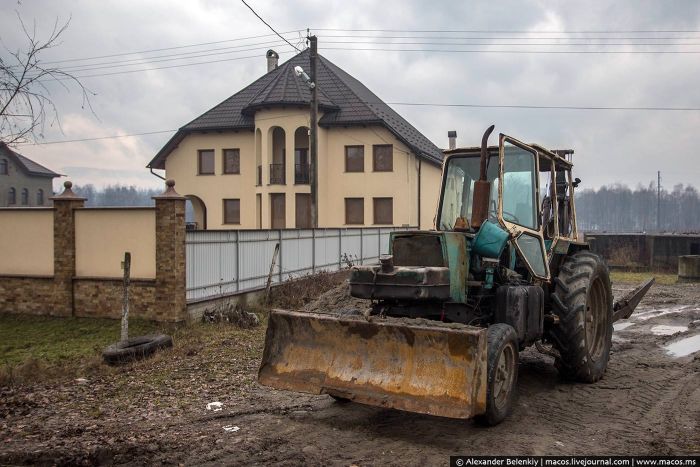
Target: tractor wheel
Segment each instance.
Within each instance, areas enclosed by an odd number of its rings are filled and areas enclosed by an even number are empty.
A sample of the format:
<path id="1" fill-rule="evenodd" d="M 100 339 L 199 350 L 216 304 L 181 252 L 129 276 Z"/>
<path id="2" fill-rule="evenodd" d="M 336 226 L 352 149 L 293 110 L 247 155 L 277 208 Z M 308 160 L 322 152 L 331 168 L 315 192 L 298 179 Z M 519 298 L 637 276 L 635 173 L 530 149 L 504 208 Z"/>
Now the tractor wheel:
<path id="1" fill-rule="evenodd" d="M 555 281 L 555 291 L 551 296 L 553 311 L 559 318 L 559 322 L 550 329 L 549 336 L 560 355 L 556 363 L 559 372 L 566 379 L 589 383 L 599 380 L 606 371 L 610 352 L 613 327 L 613 299 L 608 268 L 599 256 L 589 251 L 579 251 L 565 260 Z"/>
<path id="2" fill-rule="evenodd" d="M 501 323 L 489 326 L 487 333 L 487 395 L 486 412 L 475 419 L 481 424 L 488 426 L 496 425 L 501 422 L 510 414 L 515 399 L 518 368 L 519 349 L 517 335 L 514 329 L 510 325 Z"/>

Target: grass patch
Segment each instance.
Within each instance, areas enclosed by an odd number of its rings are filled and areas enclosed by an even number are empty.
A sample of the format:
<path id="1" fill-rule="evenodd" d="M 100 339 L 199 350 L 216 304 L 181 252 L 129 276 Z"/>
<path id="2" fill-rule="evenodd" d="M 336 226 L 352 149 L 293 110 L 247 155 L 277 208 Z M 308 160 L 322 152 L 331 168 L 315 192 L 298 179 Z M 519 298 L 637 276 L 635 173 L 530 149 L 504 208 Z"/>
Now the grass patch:
<path id="1" fill-rule="evenodd" d="M 652 277 L 656 279 L 656 284 L 672 285 L 677 283 L 677 275 L 671 273 L 649 272 L 636 272 L 610 271 L 611 281 L 614 283 L 640 283 Z"/>
<path id="2" fill-rule="evenodd" d="M 107 345 L 118 340 L 120 336 L 120 321 L 116 320 L 91 318 L 66 318 L 4 314 L 0 314 L 0 364 L 17 364 L 29 359 L 36 359 L 51 363 L 64 363 L 100 354 Z M 162 324 L 141 320 L 129 320 L 129 332 L 132 336 L 155 333 L 163 328 Z"/>

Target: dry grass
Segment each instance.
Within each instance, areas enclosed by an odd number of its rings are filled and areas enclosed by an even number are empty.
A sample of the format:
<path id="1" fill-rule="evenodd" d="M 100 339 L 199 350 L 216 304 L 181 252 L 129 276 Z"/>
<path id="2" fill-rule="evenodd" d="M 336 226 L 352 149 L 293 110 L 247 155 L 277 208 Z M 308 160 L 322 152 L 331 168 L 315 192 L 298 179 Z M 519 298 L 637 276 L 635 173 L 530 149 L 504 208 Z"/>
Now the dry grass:
<path id="1" fill-rule="evenodd" d="M 649 272 L 632 272 L 616 271 L 614 270 L 610 272 L 611 280 L 614 283 L 621 283 L 638 284 L 652 277 L 656 278 L 656 283 L 666 285 L 672 285 L 677 283 L 677 275 L 669 273 Z"/>
<path id="2" fill-rule="evenodd" d="M 95 376 L 119 375 L 124 368 L 147 372 L 156 371 L 153 377 L 158 380 L 161 367 L 164 376 L 171 368 L 169 361 L 182 361 L 200 358 L 229 358 L 230 350 L 220 346 L 236 346 L 244 352 L 236 357 L 251 362 L 259 360 L 266 326 L 266 316 L 269 308 L 300 309 L 323 293 L 346 280 L 347 272 L 303 276 L 272 289 L 269 305 L 248 308 L 257 314 L 261 322 L 258 327 L 251 329 L 241 329 L 234 325 L 224 322 L 220 323 L 179 325 L 157 323 L 140 320 L 130 320 L 130 336 L 163 333 L 173 336 L 174 349 L 158 353 L 150 359 L 119 368 L 109 367 L 102 362 L 101 353 L 106 346 L 119 339 L 120 324 L 119 320 L 81 318 L 60 318 L 54 317 L 0 314 L 0 387 L 16 386 L 51 380 Z M 223 375 L 227 366 L 217 367 L 212 372 Z"/>
<path id="3" fill-rule="evenodd" d="M 280 285 L 271 290 L 269 304 L 271 308 L 281 308 L 293 310 L 301 309 L 306 305 L 314 300 L 324 292 L 333 288 L 344 282 L 349 275 L 346 271 L 331 273 L 323 272 L 313 275 L 305 275 Z"/>

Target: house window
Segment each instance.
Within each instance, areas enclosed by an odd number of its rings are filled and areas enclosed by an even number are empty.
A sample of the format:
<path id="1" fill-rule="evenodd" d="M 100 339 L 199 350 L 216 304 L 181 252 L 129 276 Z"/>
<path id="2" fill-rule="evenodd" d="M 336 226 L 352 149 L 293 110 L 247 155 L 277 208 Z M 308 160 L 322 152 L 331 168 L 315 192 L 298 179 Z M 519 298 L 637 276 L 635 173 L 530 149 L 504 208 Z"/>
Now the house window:
<path id="1" fill-rule="evenodd" d="M 387 198 L 373 198 L 373 208 L 374 224 L 393 224 L 393 198 Z"/>
<path id="2" fill-rule="evenodd" d="M 39 189 L 37 192 L 36 204 L 40 206 L 44 204 L 44 193 L 43 189 Z"/>
<path id="3" fill-rule="evenodd" d="M 21 204 L 24 205 L 28 205 L 29 199 L 29 193 L 28 189 L 24 188 L 22 191 L 21 196 Z"/>
<path id="4" fill-rule="evenodd" d="M 13 205 L 17 203 L 16 196 L 16 191 L 14 187 L 11 187 L 8 192 L 8 203 L 9 205 Z"/>
<path id="5" fill-rule="evenodd" d="M 364 224 L 364 198 L 345 198 L 345 223 L 349 225 L 357 224 L 361 225 Z"/>
<path id="6" fill-rule="evenodd" d="M 345 172 L 364 172 L 364 146 L 345 146 Z"/>
<path id="7" fill-rule="evenodd" d="M 286 199 L 284 193 L 274 193 L 270 194 L 271 212 L 271 229 L 282 229 L 286 228 Z"/>
<path id="8" fill-rule="evenodd" d="M 307 229 L 312 227 L 311 218 L 311 195 L 304 193 L 297 193 L 295 196 L 295 227 L 299 229 Z"/>
<path id="9" fill-rule="evenodd" d="M 373 145 L 373 171 L 378 172 L 389 172 L 393 171 L 393 145 L 389 144 L 390 145 Z"/>
<path id="10" fill-rule="evenodd" d="M 0 175 L 7 175 L 9 174 L 8 167 L 8 163 L 7 159 L 1 159 L 0 162 Z"/>
<path id="11" fill-rule="evenodd" d="M 240 224 L 240 199 L 223 199 L 224 207 L 224 224 Z"/>
<path id="12" fill-rule="evenodd" d="M 198 150 L 198 175 L 211 175 L 215 174 L 215 167 L 214 150 Z"/>
<path id="13" fill-rule="evenodd" d="M 240 149 L 223 149 L 223 174 L 240 174 Z"/>

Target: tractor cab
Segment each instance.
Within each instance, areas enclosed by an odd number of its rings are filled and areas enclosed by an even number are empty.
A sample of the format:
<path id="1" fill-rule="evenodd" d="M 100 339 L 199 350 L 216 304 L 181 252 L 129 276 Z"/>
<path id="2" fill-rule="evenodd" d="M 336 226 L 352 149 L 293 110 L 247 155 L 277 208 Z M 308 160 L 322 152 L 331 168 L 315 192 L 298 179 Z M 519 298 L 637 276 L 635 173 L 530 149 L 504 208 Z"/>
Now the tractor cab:
<path id="1" fill-rule="evenodd" d="M 490 231 L 495 231 L 494 226 L 506 231 L 512 243 L 503 247 L 510 254 L 508 262 L 513 269 L 516 262 L 521 263 L 533 278 L 546 281 L 551 278 L 550 264 L 555 246 L 566 253 L 571 242 L 576 242 L 577 235 L 574 209 L 572 201 L 575 181 L 571 178 L 572 163 L 554 151 L 550 151 L 538 145 L 528 145 L 501 133 L 498 147 L 492 146 L 487 148 L 485 178 L 481 175 L 482 157 L 480 148 L 455 149 L 448 152 L 444 167 L 440 199 L 435 227 L 440 231 L 464 231 L 480 237 L 483 224 Z M 478 199 L 475 193 L 480 181 L 488 185 L 487 199 Z M 486 205 L 486 216 L 474 216 L 475 200 L 478 205 Z"/>

